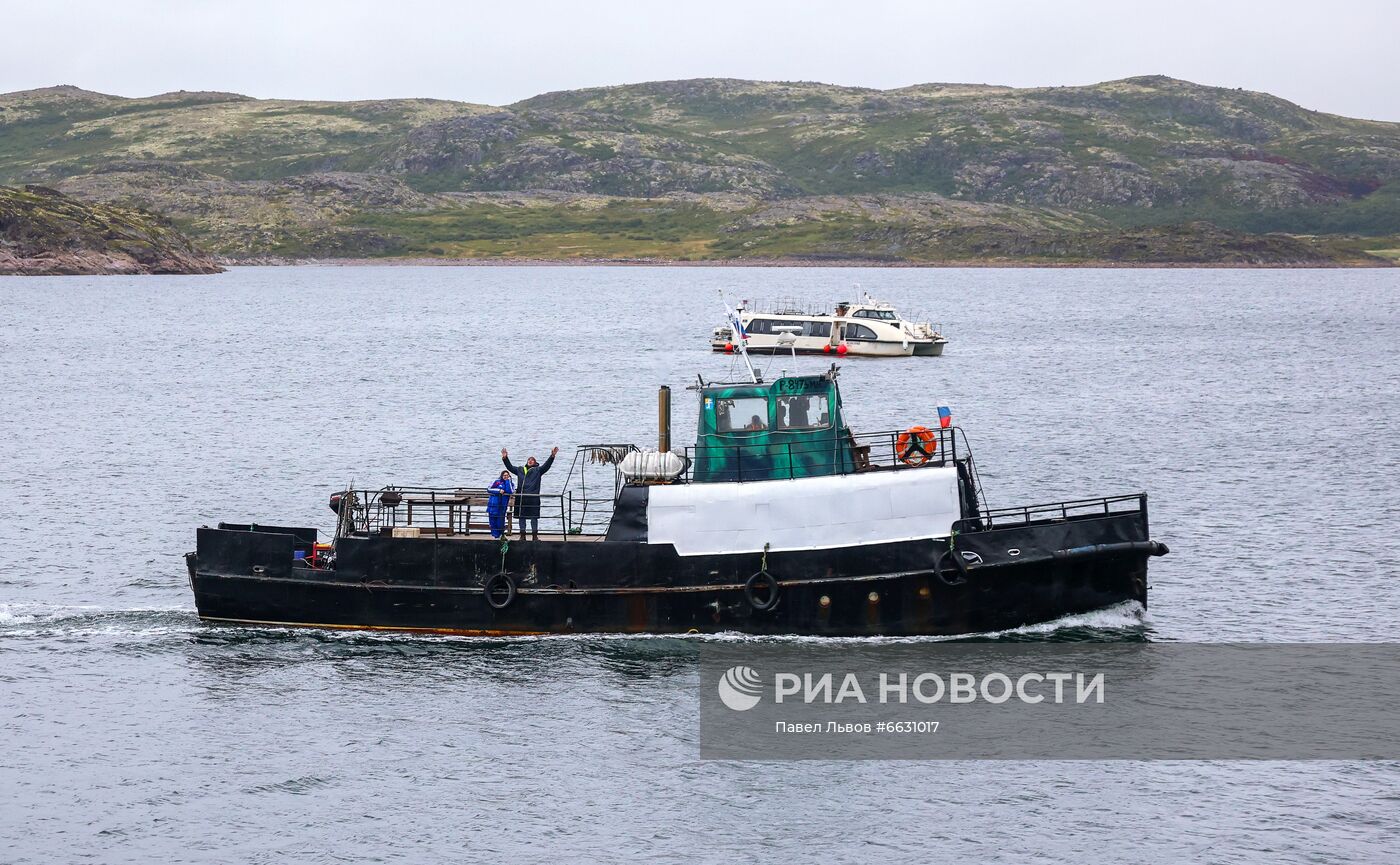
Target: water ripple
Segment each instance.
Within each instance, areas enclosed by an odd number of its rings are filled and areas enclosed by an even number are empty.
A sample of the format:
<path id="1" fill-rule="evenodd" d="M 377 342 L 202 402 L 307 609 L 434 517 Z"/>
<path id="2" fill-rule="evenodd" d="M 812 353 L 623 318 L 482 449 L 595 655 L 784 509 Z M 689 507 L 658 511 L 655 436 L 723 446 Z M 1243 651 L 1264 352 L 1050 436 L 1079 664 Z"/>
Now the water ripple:
<path id="1" fill-rule="evenodd" d="M 1154 534 L 1174 551 L 1151 565 L 1150 613 L 1130 605 L 970 640 L 1391 641 L 1400 608 L 1400 438 L 1382 433 L 1400 398 L 1400 297 L 1395 272 L 533 268 L 240 269 L 212 278 L 5 279 L 0 286 L 0 368 L 5 370 L 0 571 L 0 862 L 198 862 L 665 861 L 913 862 L 1368 863 L 1394 860 L 1400 766 L 1382 763 L 706 763 L 698 760 L 696 652 L 704 640 L 753 640 L 740 634 L 701 638 L 573 637 L 512 640 L 205 626 L 193 614 L 181 554 L 193 546 L 193 527 L 225 520 L 331 526 L 325 496 L 348 481 L 482 483 L 495 473 L 501 445 L 525 455 L 591 441 L 651 441 L 655 386 L 723 376 L 728 361 L 702 349 L 716 317 L 715 291 L 829 303 L 861 285 L 905 308 L 932 310 L 954 339 L 943 359 L 844 363 L 841 374 L 850 416 L 859 429 L 906 427 L 948 404 L 971 438 L 992 505 L 1149 490 Z M 693 433 L 693 405 L 676 397 L 677 441 Z M 764 361 L 770 369 L 822 370 L 820 358 Z"/>

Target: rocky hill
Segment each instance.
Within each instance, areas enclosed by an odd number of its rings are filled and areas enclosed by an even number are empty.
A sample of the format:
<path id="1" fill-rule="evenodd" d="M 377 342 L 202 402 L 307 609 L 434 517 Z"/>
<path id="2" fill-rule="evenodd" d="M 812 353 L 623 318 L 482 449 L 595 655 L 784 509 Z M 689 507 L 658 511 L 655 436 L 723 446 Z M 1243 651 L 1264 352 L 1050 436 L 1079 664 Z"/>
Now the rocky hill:
<path id="1" fill-rule="evenodd" d="M 0 274 L 23 275 L 90 274 L 214 273 L 222 270 L 214 260 L 195 249 L 189 240 L 162 218 L 125 208 L 79 201 L 48 188 L 30 185 L 22 189 L 0 187 Z"/>
<path id="2" fill-rule="evenodd" d="M 158 209 L 207 246 L 228 256 L 368 256 L 751 258 L 815 257 L 915 261 L 1382 263 L 1400 244 L 1400 125 L 1321 114 L 1265 94 L 1207 87 L 1163 77 L 1142 77 L 1083 87 L 1017 89 L 975 85 L 927 85 L 884 91 L 817 84 L 705 79 L 550 93 L 503 108 L 424 99 L 342 103 L 259 100 L 223 93 L 179 93 L 129 100 L 63 86 L 0 96 L 0 182 L 42 182 L 83 198 Z"/>

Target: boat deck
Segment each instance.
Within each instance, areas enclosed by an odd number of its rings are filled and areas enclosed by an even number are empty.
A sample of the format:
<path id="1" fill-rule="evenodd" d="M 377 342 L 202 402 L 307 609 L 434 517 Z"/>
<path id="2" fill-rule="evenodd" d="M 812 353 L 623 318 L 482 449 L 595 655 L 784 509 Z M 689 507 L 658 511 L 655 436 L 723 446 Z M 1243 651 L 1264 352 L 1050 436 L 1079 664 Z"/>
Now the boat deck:
<path id="1" fill-rule="evenodd" d="M 537 538 L 528 538 L 523 543 L 527 544 L 537 540 L 541 542 L 547 541 L 556 542 L 602 542 L 606 536 L 599 534 L 565 534 L 557 532 L 547 532 L 541 531 Z M 461 535 L 445 536 L 445 540 L 487 540 L 491 539 L 489 535 L 473 534 L 469 536 Z M 507 539 L 513 544 L 522 543 L 519 534 L 514 534 Z"/>
<path id="2" fill-rule="evenodd" d="M 394 535 L 397 539 L 451 541 L 496 541 L 486 532 L 459 533 L 433 532 L 430 528 L 413 535 Z M 559 532 L 549 532 L 541 531 L 536 538 L 527 539 L 524 543 L 530 543 L 534 540 L 556 542 L 602 542 L 606 537 L 602 534 L 567 534 Z M 514 545 L 522 542 L 518 533 L 505 538 Z M 353 536 L 360 537 L 370 537 L 371 535 L 357 531 Z"/>

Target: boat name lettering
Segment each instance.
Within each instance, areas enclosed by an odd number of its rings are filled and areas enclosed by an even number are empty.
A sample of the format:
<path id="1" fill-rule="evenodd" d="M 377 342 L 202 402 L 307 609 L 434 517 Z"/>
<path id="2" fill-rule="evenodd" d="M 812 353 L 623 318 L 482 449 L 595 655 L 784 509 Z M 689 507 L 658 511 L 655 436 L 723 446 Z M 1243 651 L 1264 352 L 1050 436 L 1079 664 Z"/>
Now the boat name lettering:
<path id="1" fill-rule="evenodd" d="M 797 394 L 823 390 L 823 382 L 819 379 L 789 378 L 781 378 L 774 384 L 777 392 L 785 394 Z"/>

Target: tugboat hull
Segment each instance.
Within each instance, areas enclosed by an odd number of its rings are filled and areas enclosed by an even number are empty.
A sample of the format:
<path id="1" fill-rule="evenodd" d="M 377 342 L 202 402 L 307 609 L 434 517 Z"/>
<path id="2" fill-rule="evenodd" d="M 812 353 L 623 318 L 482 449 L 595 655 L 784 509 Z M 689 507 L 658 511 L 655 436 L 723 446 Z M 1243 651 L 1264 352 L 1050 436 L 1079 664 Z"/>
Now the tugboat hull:
<path id="1" fill-rule="evenodd" d="M 1166 549 L 1147 540 L 1145 512 L 959 534 L 953 553 L 944 539 L 759 555 L 679 556 L 670 545 L 572 539 L 511 543 L 503 553 L 499 540 L 464 538 L 433 539 L 379 537 L 342 539 L 335 569 L 308 568 L 293 558 L 300 530 L 200 529 L 199 551 L 188 556 L 190 579 L 200 617 L 211 622 L 393 630 L 478 635 L 597 633 L 679 634 L 729 632 L 836 636 L 955 635 L 1006 629 L 1131 601 L 1147 604 L 1146 559 Z M 502 572 L 510 577 L 513 596 L 505 605 L 499 579 L 488 597 L 486 583 Z M 774 600 L 761 578 L 757 586 L 750 579 L 762 570 L 779 586 Z"/>
<path id="2" fill-rule="evenodd" d="M 1020 569 L 984 583 L 950 587 L 928 574 L 841 580 L 825 583 L 780 583 L 781 598 L 774 610 L 761 613 L 750 606 L 741 585 L 672 590 L 650 589 L 576 590 L 522 588 L 512 606 L 499 611 L 486 604 L 482 590 L 425 586 L 369 587 L 359 584 L 309 582 L 203 574 L 192 579 L 202 619 L 212 622 L 498 636 L 585 633 L 674 634 L 736 632 L 760 635 L 869 636 L 956 635 L 1001 630 L 1098 609 L 1129 600 L 1145 603 L 1145 564 L 1141 561 L 1056 575 L 1048 569 Z"/>

